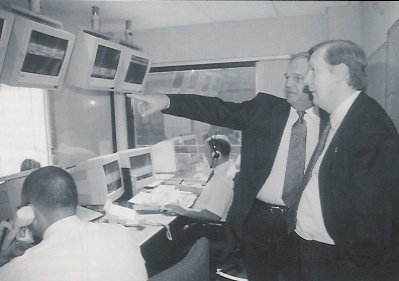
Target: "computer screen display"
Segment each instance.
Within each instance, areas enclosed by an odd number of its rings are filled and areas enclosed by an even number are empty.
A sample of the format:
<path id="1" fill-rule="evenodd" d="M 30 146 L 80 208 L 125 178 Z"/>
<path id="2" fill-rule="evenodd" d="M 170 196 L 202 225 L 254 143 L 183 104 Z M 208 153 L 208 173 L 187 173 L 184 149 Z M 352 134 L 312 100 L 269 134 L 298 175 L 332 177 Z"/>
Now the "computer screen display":
<path id="1" fill-rule="evenodd" d="M 113 161 L 113 162 L 106 164 L 103 165 L 104 173 L 105 173 L 106 183 L 108 194 L 109 194 L 117 190 L 122 187 L 122 182 L 119 165 L 118 161 Z"/>
<path id="2" fill-rule="evenodd" d="M 4 19 L 1 19 L 0 17 L 0 40 L 2 35 L 4 23 Z"/>
<path id="3" fill-rule="evenodd" d="M 125 82 L 137 84 L 142 84 L 146 75 L 148 66 L 149 66 L 149 60 L 145 58 L 142 58 L 137 56 L 131 55 L 131 58 L 128 69 L 125 79 Z"/>
<path id="4" fill-rule="evenodd" d="M 119 62 L 121 51 L 119 50 L 108 47 L 102 45 L 98 45 L 97 51 L 92 72 L 91 77 L 106 79 L 110 80 L 114 79 L 116 74 Z"/>
<path id="5" fill-rule="evenodd" d="M 30 39 L 28 44 L 28 48 L 24 59 L 21 71 L 24 72 L 40 74 L 54 76 L 58 76 L 60 72 L 66 53 L 68 45 L 68 40 L 56 37 L 33 30 L 31 34 Z"/>

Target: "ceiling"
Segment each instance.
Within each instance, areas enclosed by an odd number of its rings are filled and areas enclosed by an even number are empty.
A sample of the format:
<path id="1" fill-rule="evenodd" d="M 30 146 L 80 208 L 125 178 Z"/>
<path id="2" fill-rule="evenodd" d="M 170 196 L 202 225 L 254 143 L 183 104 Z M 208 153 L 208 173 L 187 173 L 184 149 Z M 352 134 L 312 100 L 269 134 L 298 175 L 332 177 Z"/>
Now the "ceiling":
<path id="1" fill-rule="evenodd" d="M 131 20 L 131 30 L 149 29 L 178 26 L 259 19 L 296 16 L 317 15 L 325 14 L 328 7 L 353 5 L 361 1 L 186 1 L 175 1 L 165 0 L 161 1 L 145 0 L 116 1 L 112 0 L 104 1 L 94 1 L 86 0 L 82 1 L 64 0 L 34 0 L 40 2 L 41 13 L 57 20 L 71 28 L 90 27 L 91 11 L 91 6 L 98 6 L 102 31 L 120 31 L 125 29 L 125 20 Z M 29 9 L 28 0 L 0 0 L 0 3 L 12 4 L 22 8 Z"/>

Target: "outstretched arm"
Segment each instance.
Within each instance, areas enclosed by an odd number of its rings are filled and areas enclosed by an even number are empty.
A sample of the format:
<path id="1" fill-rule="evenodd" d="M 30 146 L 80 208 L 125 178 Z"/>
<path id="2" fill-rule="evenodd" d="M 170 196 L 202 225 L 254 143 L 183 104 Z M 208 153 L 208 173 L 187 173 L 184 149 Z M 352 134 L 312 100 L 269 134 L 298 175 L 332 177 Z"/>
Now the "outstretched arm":
<path id="1" fill-rule="evenodd" d="M 137 101 L 137 106 L 139 114 L 144 117 L 167 108 L 168 107 L 170 102 L 168 96 L 164 94 L 153 94 L 149 95 L 135 94 L 128 94 L 127 97 L 132 98 L 136 101 Z"/>

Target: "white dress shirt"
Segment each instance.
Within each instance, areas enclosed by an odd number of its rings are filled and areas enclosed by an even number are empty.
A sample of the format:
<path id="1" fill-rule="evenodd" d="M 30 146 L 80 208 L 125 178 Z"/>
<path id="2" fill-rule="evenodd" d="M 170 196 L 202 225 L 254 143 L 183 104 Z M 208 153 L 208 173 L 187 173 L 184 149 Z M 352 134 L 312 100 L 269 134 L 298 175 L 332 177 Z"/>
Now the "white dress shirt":
<path id="1" fill-rule="evenodd" d="M 196 201 L 193 207 L 195 209 L 205 209 L 221 217 L 221 221 L 225 221 L 228 212 L 232 203 L 233 197 L 233 188 L 234 184 L 233 179 L 234 175 L 233 171 L 235 170 L 233 165 L 228 160 L 215 168 L 213 177 L 209 181 L 204 187 L 200 195 Z"/>
<path id="2" fill-rule="evenodd" d="M 127 229 L 120 225 L 84 222 L 75 216 L 71 216 L 53 223 L 45 232 L 42 242 L 26 251 L 23 255 L 14 259 L 0 268 L 0 281 L 108 281 L 112 280 L 125 281 L 144 281 L 148 279 L 144 261 L 142 257 L 138 244 Z"/>
<path id="3" fill-rule="evenodd" d="M 321 163 L 326 151 L 328 148 L 335 134 L 351 106 L 360 93 L 360 91 L 356 91 L 341 104 L 336 109 L 330 116 L 331 128 L 328 135 L 324 149 L 313 168 L 312 175 L 302 195 L 299 205 L 297 215 L 296 233 L 303 238 L 307 240 L 314 240 L 328 244 L 334 245 L 335 243 L 326 230 L 322 215 L 319 191 L 319 172 Z"/>
<path id="4" fill-rule="evenodd" d="M 298 120 L 299 116 L 294 108 L 291 107 L 290 113 L 281 139 L 274 163 L 269 176 L 255 198 L 267 203 L 279 205 L 285 205 L 282 199 L 282 194 L 286 170 L 291 132 L 292 125 Z M 306 143 L 306 153 L 305 168 L 317 144 L 319 134 L 320 118 L 318 114 L 318 108 L 313 107 L 306 110 L 304 117 L 307 126 Z"/>

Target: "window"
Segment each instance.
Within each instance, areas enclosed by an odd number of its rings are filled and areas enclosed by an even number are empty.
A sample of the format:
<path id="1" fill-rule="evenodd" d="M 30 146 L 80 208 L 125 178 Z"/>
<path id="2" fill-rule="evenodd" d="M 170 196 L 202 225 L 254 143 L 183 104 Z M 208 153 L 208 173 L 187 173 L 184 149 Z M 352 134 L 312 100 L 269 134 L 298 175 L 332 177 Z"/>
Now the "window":
<path id="1" fill-rule="evenodd" d="M 227 101 L 240 102 L 252 99 L 256 94 L 256 74 L 255 63 L 249 66 L 224 68 L 195 69 L 154 72 L 154 68 L 149 74 L 144 89 L 145 94 L 163 93 L 186 94 L 192 93 L 201 95 L 218 97 Z M 232 151 L 231 158 L 235 159 L 240 152 L 241 142 L 241 132 L 230 129 L 219 127 L 183 118 L 160 113 L 155 113 L 149 116 L 142 117 L 137 114 L 134 115 L 135 142 L 136 146 L 152 145 L 163 140 L 180 136 L 195 135 L 197 146 L 196 152 L 202 154 L 204 140 L 207 136 L 218 133 L 227 135 L 232 145 Z M 134 108 L 132 112 L 137 112 Z M 186 165 L 178 165 L 183 167 Z M 195 159 L 202 159 L 198 157 Z"/>
<path id="2" fill-rule="evenodd" d="M 46 90 L 15 87 L 11 87 L 4 84 L 0 84 L 0 172 L 0 176 L 3 176 L 19 172 L 23 160 L 28 159 L 32 159 L 38 162 L 43 166 L 49 165 L 49 160 L 46 118 Z"/>

